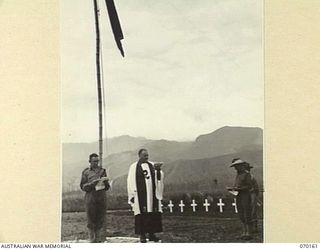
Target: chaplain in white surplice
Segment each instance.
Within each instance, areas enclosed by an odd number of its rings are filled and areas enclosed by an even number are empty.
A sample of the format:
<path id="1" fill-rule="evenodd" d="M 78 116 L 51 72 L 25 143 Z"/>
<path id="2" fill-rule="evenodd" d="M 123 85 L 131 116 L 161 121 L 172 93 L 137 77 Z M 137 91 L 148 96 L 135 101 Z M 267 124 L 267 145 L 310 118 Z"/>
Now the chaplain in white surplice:
<path id="1" fill-rule="evenodd" d="M 140 242 L 145 243 L 146 241 L 146 234 L 148 233 L 149 241 L 153 241 L 157 242 L 160 240 L 155 235 L 155 233 L 162 232 L 162 212 L 161 203 L 163 192 L 163 173 L 160 168 L 163 163 L 153 163 L 147 160 L 149 157 L 147 149 L 140 149 L 138 153 L 139 160 L 130 166 L 127 180 L 128 198 L 128 202 L 132 207 L 135 217 L 135 233 L 140 235 Z"/>

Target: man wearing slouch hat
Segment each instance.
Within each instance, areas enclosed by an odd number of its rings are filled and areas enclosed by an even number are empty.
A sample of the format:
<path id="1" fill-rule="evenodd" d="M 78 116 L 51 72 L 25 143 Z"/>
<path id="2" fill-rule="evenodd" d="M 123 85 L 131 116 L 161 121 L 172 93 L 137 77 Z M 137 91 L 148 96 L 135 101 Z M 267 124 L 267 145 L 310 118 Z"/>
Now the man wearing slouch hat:
<path id="1" fill-rule="evenodd" d="M 251 202 L 251 218 L 250 229 L 252 233 L 257 233 L 258 231 L 258 224 L 257 213 L 259 198 L 259 186 L 256 179 L 255 178 L 251 172 L 251 169 L 254 167 L 247 163 L 246 162 L 245 169 L 250 173 L 252 185 L 252 189 L 250 190 Z"/>
<path id="2" fill-rule="evenodd" d="M 251 197 L 252 183 L 252 179 L 250 174 L 248 170 L 246 169 L 247 163 L 238 158 L 232 160 L 232 163 L 230 167 L 234 167 L 237 173 L 233 187 L 227 189 L 238 192 L 236 199 L 236 203 L 240 219 L 243 225 L 243 233 L 240 238 L 247 240 L 252 239 L 250 232 L 250 226 L 252 217 L 251 210 L 252 212 L 251 201 Z"/>

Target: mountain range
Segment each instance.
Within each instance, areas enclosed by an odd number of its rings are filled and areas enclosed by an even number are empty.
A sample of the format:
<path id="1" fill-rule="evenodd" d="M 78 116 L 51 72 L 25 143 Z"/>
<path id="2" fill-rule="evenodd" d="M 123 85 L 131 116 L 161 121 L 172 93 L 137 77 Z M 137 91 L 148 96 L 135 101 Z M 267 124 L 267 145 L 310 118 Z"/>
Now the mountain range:
<path id="1" fill-rule="evenodd" d="M 148 149 L 151 161 L 161 161 L 165 163 L 163 169 L 165 176 L 165 187 L 168 192 L 183 191 L 208 191 L 217 190 L 224 191 L 226 185 L 232 185 L 235 175 L 234 170 L 228 167 L 233 158 L 240 158 L 249 162 L 254 166 L 253 172 L 260 185 L 262 185 L 263 176 L 263 132 L 261 128 L 249 127 L 235 127 L 225 126 L 210 133 L 198 136 L 194 141 L 187 141 L 183 142 L 164 140 L 153 140 L 142 137 L 133 137 L 126 135 L 105 140 L 104 142 L 107 147 L 108 154 L 103 161 L 109 177 L 113 182 L 112 193 L 123 194 L 126 192 L 126 177 L 130 164 L 137 160 L 137 152 L 140 148 L 144 148 Z M 98 142 L 91 143 L 67 143 L 63 144 L 63 191 L 79 189 L 79 182 L 81 173 L 88 165 L 88 155 L 93 152 L 97 152 L 98 146 Z"/>

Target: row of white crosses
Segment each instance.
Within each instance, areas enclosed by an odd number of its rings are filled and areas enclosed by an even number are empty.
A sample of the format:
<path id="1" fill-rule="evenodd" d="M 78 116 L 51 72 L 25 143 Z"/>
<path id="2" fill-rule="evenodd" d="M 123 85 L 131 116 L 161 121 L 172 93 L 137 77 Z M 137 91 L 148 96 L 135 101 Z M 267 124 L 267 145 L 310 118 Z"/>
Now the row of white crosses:
<path id="1" fill-rule="evenodd" d="M 217 206 L 219 207 L 219 212 L 222 213 L 223 213 L 223 208 L 225 205 L 220 197 L 218 204 L 217 202 Z M 207 201 L 209 200 L 205 199 L 205 203 L 201 204 L 205 207 L 205 211 L 208 212 L 209 212 L 209 207 L 212 205 Z M 184 211 L 184 207 L 186 206 L 183 201 L 184 200 L 180 200 L 180 202 L 178 205 L 180 208 L 180 212 L 183 213 Z M 197 208 L 198 204 L 196 204 L 195 200 L 192 200 L 192 203 L 189 205 L 192 207 L 192 211 L 195 212 L 196 212 L 196 206 Z M 171 200 L 170 200 L 168 205 L 170 213 L 173 213 L 173 209 L 174 205 Z M 238 213 L 236 202 L 236 199 L 234 199 L 234 201 L 232 204 L 235 210 L 235 213 Z M 163 206 L 160 202 L 159 206 L 160 204 L 161 211 Z"/>

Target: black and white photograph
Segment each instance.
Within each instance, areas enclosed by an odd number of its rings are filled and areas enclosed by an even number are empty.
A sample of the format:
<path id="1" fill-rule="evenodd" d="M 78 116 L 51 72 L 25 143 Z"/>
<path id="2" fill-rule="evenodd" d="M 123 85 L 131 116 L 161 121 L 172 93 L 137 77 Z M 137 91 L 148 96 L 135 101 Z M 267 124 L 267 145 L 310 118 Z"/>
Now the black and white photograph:
<path id="1" fill-rule="evenodd" d="M 62 174 L 61 179 L 61 241 L 73 243 L 264 243 L 264 139 L 264 4 L 262 0 L 60 0 L 61 119 Z"/>

